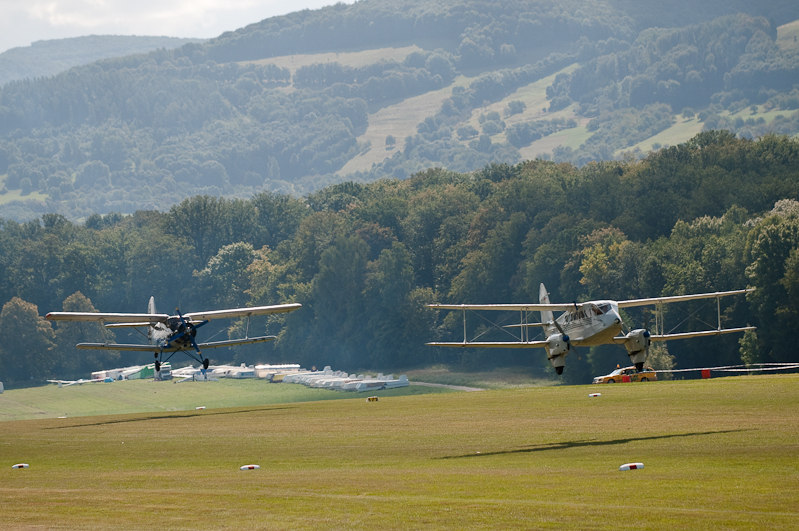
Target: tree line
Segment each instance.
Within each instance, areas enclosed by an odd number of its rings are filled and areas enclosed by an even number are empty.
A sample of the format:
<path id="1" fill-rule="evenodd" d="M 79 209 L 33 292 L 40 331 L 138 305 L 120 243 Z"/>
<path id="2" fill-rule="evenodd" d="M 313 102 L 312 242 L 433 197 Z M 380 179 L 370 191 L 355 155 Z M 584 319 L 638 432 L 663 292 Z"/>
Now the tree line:
<path id="1" fill-rule="evenodd" d="M 163 312 L 175 307 L 190 311 L 254 304 L 303 303 L 302 310 L 250 323 L 249 334 L 277 334 L 274 345 L 208 351 L 217 362 L 282 362 L 386 370 L 447 363 L 466 368 L 521 366 L 544 370 L 547 361 L 541 351 L 459 351 L 424 347 L 430 340 L 460 340 L 464 329 L 459 316 L 438 314 L 424 305 L 435 302 L 462 303 L 537 302 L 539 283 L 545 283 L 553 300 L 624 299 L 755 287 L 753 294 L 722 301 L 722 325 L 759 327 L 755 333 L 670 343 L 654 357 L 662 364 L 689 367 L 742 363 L 799 361 L 799 353 L 790 345 L 797 332 L 799 305 L 799 141 L 774 134 L 753 142 L 724 131 L 711 131 L 642 159 L 574 165 L 537 160 L 514 165 L 490 164 L 477 172 L 458 173 L 442 169 L 425 170 L 404 180 L 383 179 L 367 184 L 350 182 L 332 185 L 300 198 L 266 191 L 244 200 L 193 195 L 166 211 L 140 210 L 131 215 L 91 215 L 80 225 L 54 213 L 23 224 L 5 219 L 0 226 L 0 377 L 5 381 L 77 376 L 106 365 L 148 361 L 151 355 L 104 353 L 87 355 L 74 349 L 74 343 L 110 337 L 108 330 L 70 322 L 55 326 L 41 318 L 49 310 L 141 312 L 152 294 Z M 562 381 L 581 384 L 627 360 L 621 347 L 597 347 L 570 354 Z M 247 325 L 240 321 L 203 327 L 212 336 L 240 337 Z M 689 303 L 685 327 L 702 326 L 702 307 Z M 682 322 L 682 310 L 668 308 L 666 322 Z M 468 335 L 483 333 L 479 320 L 467 321 Z M 629 314 L 630 323 L 644 324 L 648 316 Z M 131 341 L 126 332 L 117 332 L 116 341 Z"/>

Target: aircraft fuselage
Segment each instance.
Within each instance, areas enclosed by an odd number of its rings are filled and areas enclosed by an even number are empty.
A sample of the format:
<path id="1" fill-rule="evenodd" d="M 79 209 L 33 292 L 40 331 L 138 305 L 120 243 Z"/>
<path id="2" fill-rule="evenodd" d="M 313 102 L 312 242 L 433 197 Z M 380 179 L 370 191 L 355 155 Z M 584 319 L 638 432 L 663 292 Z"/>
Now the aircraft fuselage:
<path id="1" fill-rule="evenodd" d="M 153 343 L 163 348 L 168 348 L 189 349 L 193 348 L 192 340 L 197 334 L 196 325 L 191 323 L 186 323 L 177 317 L 171 317 L 165 324 L 159 323 L 153 326 L 153 330 L 151 335 Z"/>
<path id="2" fill-rule="evenodd" d="M 574 310 L 565 312 L 559 316 L 556 320 L 565 334 L 569 336 L 570 343 L 575 346 L 592 346 L 608 343 L 622 331 L 622 321 L 616 304 L 612 301 L 592 301 L 584 304 Z M 547 327 L 546 332 L 547 337 L 560 332 L 555 325 Z"/>

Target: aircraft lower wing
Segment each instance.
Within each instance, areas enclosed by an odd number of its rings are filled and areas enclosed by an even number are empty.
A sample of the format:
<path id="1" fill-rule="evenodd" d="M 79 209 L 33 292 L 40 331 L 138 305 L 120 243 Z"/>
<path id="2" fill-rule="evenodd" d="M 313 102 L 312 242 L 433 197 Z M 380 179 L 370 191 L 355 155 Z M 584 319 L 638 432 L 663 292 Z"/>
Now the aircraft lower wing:
<path id="1" fill-rule="evenodd" d="M 238 345 L 256 343 L 271 341 L 275 340 L 277 336 L 261 336 L 261 337 L 237 339 L 214 342 L 201 343 L 197 345 L 201 348 L 214 348 Z"/>
<path id="2" fill-rule="evenodd" d="M 157 323 L 145 322 L 128 322 L 124 323 L 112 323 L 104 324 L 104 328 L 113 328 L 134 327 L 141 327 L 150 326 Z"/>
<path id="3" fill-rule="evenodd" d="M 709 336 L 715 336 L 730 333 L 743 332 L 756 329 L 756 327 L 740 327 L 742 328 L 737 328 L 713 330 L 673 334 L 653 335 L 650 336 L 650 340 L 653 342 L 700 337 Z"/>
<path id="4" fill-rule="evenodd" d="M 547 341 L 536 341 L 522 342 L 519 341 L 515 342 L 435 342 L 425 343 L 429 346 L 463 348 L 543 348 L 547 345 Z M 675 334 L 651 335 L 649 340 L 656 342 L 710 336 L 715 336 L 723 334 L 743 332 L 756 329 L 756 327 L 743 327 L 727 329 L 700 331 L 696 332 L 680 333 Z M 615 337 L 612 341 L 617 344 L 623 344 L 628 339 L 625 337 Z M 579 346 L 579 340 L 576 339 L 571 342 L 576 346 Z"/>
<path id="5" fill-rule="evenodd" d="M 172 347 L 161 349 L 156 345 L 150 344 L 124 344 L 102 343 L 79 343 L 76 348 L 87 350 L 116 350 L 120 351 L 175 352 L 184 350 L 176 347 Z M 208 348 L 215 348 L 271 341 L 277 338 L 274 336 L 262 336 L 260 337 L 246 338 L 214 342 L 200 343 L 198 345 L 201 349 Z"/>
<path id="6" fill-rule="evenodd" d="M 650 342 L 658 342 L 672 340 L 685 339 L 699 337 L 714 336 L 731 333 L 743 332 L 756 329 L 756 327 L 742 327 L 740 328 L 722 329 L 672 334 L 654 335 L 650 335 Z M 613 337 L 613 342 L 617 344 L 623 344 L 628 339 L 625 337 Z"/>
<path id="7" fill-rule="evenodd" d="M 542 348 L 547 345 L 547 341 L 531 341 L 529 342 L 445 342 L 435 342 L 425 343 L 429 346 L 467 348 Z"/>
<path id="8" fill-rule="evenodd" d="M 159 350 L 158 346 L 149 344 L 124 344 L 102 343 L 81 343 L 75 346 L 79 349 L 88 350 L 108 350 L 131 351 L 139 351 L 158 352 Z M 177 348 L 172 348 L 170 349 L 164 349 L 164 352 L 177 351 Z"/>

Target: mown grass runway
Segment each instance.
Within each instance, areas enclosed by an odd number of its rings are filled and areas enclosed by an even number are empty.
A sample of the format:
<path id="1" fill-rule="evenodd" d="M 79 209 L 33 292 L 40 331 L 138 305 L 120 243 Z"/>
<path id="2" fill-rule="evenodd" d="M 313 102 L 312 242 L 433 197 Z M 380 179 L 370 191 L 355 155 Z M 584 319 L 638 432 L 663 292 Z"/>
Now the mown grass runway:
<path id="1" fill-rule="evenodd" d="M 0 422 L 0 520 L 4 529 L 35 527 L 75 529 L 376 529 L 796 529 L 799 507 L 799 375 L 780 375 L 606 386 L 570 386 L 383 398 L 370 404 L 365 398 L 207 410 Z M 619 464 L 642 461 L 646 469 L 619 473 Z M 260 471 L 239 471 L 244 464 L 260 464 Z M 13 470 L 12 463 L 29 462 L 31 469 Z M 588 398 L 590 392 L 602 392 L 602 397 Z"/>
<path id="2" fill-rule="evenodd" d="M 222 379 L 216 382 L 186 382 L 178 384 L 173 381 L 134 380 L 110 383 L 90 383 L 59 388 L 53 385 L 8 391 L 0 396 L 0 421 L 115 414 L 193 410 L 199 406 L 209 408 L 242 407 L 258 405 L 352 398 L 356 394 L 309 388 L 299 385 L 272 384 L 260 379 Z M 433 393 L 452 392 L 448 389 L 409 387 L 374 392 L 369 394 L 389 397 Z"/>

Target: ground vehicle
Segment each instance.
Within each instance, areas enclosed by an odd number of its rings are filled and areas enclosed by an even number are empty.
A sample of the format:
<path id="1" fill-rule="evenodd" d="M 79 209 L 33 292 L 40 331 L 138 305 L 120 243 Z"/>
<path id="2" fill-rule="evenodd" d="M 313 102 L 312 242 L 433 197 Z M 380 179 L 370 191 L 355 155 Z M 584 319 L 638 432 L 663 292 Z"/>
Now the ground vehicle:
<path id="1" fill-rule="evenodd" d="M 653 381 L 657 381 L 657 373 L 650 367 L 645 367 L 643 370 L 639 371 L 633 366 L 623 368 L 618 368 L 611 373 L 605 376 L 594 377 L 593 384 L 610 383 L 620 383 L 628 381 L 633 382 L 642 381 L 640 382 Z"/>

